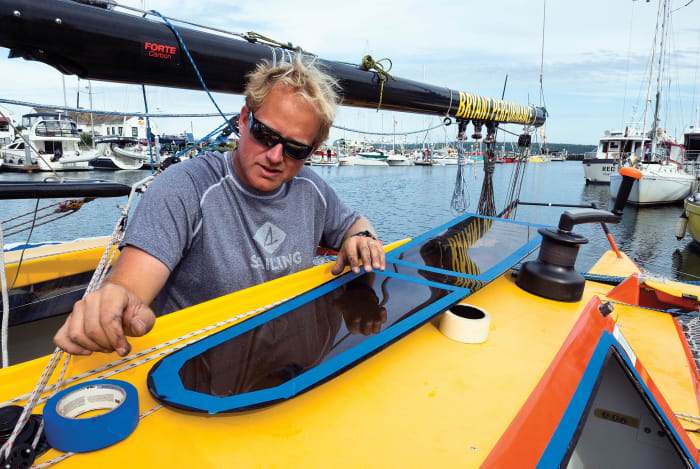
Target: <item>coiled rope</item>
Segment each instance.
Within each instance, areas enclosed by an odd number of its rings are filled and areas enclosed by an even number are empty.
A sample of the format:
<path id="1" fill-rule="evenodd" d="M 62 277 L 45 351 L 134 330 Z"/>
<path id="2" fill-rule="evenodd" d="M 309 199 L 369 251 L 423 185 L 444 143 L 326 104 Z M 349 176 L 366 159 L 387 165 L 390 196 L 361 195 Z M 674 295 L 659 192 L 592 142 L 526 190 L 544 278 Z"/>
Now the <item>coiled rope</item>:
<path id="1" fill-rule="evenodd" d="M 392 61 L 388 58 L 383 58 L 376 61 L 369 55 L 364 56 L 360 65 L 360 69 L 367 71 L 374 70 L 377 74 L 378 77 L 381 82 L 379 101 L 377 108 L 377 112 L 380 110 L 383 98 L 383 89 L 388 78 L 397 81 L 389 72 L 393 65 Z M 386 62 L 388 62 L 388 68 L 385 68 L 382 62 Z"/>
<path id="2" fill-rule="evenodd" d="M 470 197 L 467 189 L 466 176 L 467 173 L 465 169 L 466 161 L 465 155 L 466 151 L 462 140 L 458 139 L 457 141 L 458 157 L 458 164 L 455 186 L 453 193 L 450 208 L 454 215 L 461 214 L 467 211 L 470 204 Z"/>

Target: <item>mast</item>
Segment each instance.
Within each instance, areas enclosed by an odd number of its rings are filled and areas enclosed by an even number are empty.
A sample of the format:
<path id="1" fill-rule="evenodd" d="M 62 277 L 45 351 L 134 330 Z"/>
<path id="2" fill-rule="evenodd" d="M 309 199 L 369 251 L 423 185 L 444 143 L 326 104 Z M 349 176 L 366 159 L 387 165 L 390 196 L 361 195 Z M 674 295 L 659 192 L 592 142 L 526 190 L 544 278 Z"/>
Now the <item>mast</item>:
<path id="1" fill-rule="evenodd" d="M 659 66 L 657 82 L 657 87 L 655 108 L 654 119 L 652 125 L 651 159 L 654 159 L 656 154 L 657 138 L 657 130 L 659 122 L 659 114 L 663 77 L 663 73 L 665 57 L 665 47 L 664 45 L 667 32 L 667 24 L 669 12 L 668 5 L 668 0 L 663 0 L 663 11 L 662 30 L 660 42 L 660 51 Z"/>
<path id="2" fill-rule="evenodd" d="M 656 49 L 658 36 L 659 20 L 662 8 L 661 0 L 660 0 L 658 9 L 657 10 L 657 19 L 654 36 L 649 76 L 647 92 L 642 129 L 642 143 L 641 154 L 642 160 L 644 160 L 645 154 L 645 140 L 647 135 L 646 130 L 646 126 L 649 109 L 651 101 L 652 77 L 653 77 L 654 65 L 656 54 Z"/>

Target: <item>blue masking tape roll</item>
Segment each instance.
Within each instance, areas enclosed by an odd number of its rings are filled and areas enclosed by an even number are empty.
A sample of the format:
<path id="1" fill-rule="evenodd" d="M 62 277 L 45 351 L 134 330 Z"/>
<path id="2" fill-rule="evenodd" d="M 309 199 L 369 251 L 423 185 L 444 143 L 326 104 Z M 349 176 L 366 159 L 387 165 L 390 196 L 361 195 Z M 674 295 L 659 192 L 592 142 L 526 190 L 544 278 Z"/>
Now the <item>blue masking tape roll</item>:
<path id="1" fill-rule="evenodd" d="M 135 387 L 128 382 L 117 380 L 95 380 L 75 385 L 60 392 L 46 402 L 43 413 L 47 441 L 53 448 L 67 452 L 85 452 L 107 447 L 125 438 L 132 433 L 139 421 L 139 410 L 138 393 Z M 79 418 L 83 413 L 106 408 L 107 412 L 93 417 Z"/>

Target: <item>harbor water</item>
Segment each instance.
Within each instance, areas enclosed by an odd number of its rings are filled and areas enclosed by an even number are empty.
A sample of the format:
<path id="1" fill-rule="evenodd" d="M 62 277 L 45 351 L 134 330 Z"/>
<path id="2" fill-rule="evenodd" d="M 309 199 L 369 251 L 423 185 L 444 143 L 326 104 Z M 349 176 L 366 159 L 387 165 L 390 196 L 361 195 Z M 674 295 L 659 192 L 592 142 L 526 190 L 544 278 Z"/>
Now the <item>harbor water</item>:
<path id="1" fill-rule="evenodd" d="M 450 209 L 458 166 L 367 167 L 355 166 L 332 167 L 314 166 L 314 170 L 330 184 L 347 204 L 364 214 L 373 224 L 385 243 L 416 236 L 459 215 Z M 679 242 L 675 237 L 676 224 L 682 210 L 682 205 L 636 208 L 627 205 L 621 224 L 608 226 L 619 247 L 648 272 L 676 279 L 693 280 L 700 275 L 700 250 L 696 250 L 689 235 Z M 578 161 L 527 163 L 520 199 L 525 202 L 584 204 L 595 202 L 602 208 L 607 208 L 610 200 L 609 185 L 585 185 L 582 163 Z M 43 225 L 40 218 L 32 233 L 30 242 L 64 241 L 110 234 L 120 214 L 119 206 L 127 202 L 125 197 L 116 199 L 99 199 L 86 204 L 77 212 L 58 221 Z M 577 225 L 575 231 L 587 237 L 590 243 L 582 246 L 576 266 L 579 271 L 586 272 L 609 247 L 600 224 Z M 516 220 L 556 226 L 560 215 L 566 209 L 559 207 L 521 206 L 517 209 Z M 64 177 L 111 180 L 129 184 L 146 177 L 151 170 L 134 171 L 98 171 L 62 173 Z M 483 165 L 468 165 L 463 167 L 469 202 L 468 212 L 476 212 L 483 179 Z M 493 181 L 497 212 L 502 209 L 515 164 L 496 164 Z M 33 212 L 36 200 L 2 200 L 0 204 L 0 221 L 27 212 Z M 24 174 L 0 172 L 0 180 L 40 180 L 47 177 L 49 173 Z M 25 243 L 28 231 L 5 239 L 5 243 Z M 53 203 L 57 200 L 41 200 L 38 207 Z"/>

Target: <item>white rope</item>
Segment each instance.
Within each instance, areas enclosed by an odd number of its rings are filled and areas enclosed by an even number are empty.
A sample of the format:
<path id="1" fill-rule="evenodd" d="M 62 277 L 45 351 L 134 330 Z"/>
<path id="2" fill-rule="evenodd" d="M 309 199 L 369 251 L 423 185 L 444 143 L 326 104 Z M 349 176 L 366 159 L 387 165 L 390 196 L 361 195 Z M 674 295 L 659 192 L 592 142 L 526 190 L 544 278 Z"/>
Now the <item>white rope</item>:
<path id="1" fill-rule="evenodd" d="M 152 361 L 196 342 L 209 336 L 221 327 L 275 307 L 298 296 L 295 295 L 246 312 L 204 327 L 200 329 L 162 343 L 98 367 L 68 378 L 62 382 L 47 386 L 44 390 L 45 394 L 60 385 L 66 385 L 93 376 L 99 379 L 103 379 Z M 27 393 L 16 397 L 10 400 L 0 403 L 0 408 L 19 403 L 30 397 L 32 393 Z M 39 404 L 45 401 L 50 397 L 43 397 L 38 400 Z M 195 337 L 205 333 L 202 337 Z M 132 363 L 127 363 L 133 360 L 137 360 Z"/>
<path id="2" fill-rule="evenodd" d="M 680 419 L 688 421 L 700 425 L 700 417 L 680 412 L 675 412 L 675 415 Z"/>
<path id="3" fill-rule="evenodd" d="M 222 29 L 200 24 L 167 16 L 162 17 L 170 20 L 204 29 L 218 32 L 238 37 L 243 39 L 247 39 L 245 34 Z M 117 7 L 136 12 L 143 14 L 154 16 L 160 18 L 160 16 L 153 12 L 133 7 L 127 5 L 121 4 L 113 0 L 109 0 L 111 4 Z"/>
<path id="4" fill-rule="evenodd" d="M 384 136 L 401 135 L 407 135 L 421 133 L 430 131 L 445 126 L 444 122 L 434 126 L 424 129 L 414 131 L 402 132 L 394 132 L 388 133 L 376 132 L 372 132 L 354 129 L 349 128 L 333 124 L 332 127 L 338 129 L 357 133 L 361 134 L 372 135 Z"/>
<path id="5" fill-rule="evenodd" d="M 0 284 L 2 291 L 2 315 L 3 313 L 2 324 L 0 328 L 0 340 L 2 343 L 2 368 L 9 366 L 9 354 L 8 350 L 9 330 L 9 304 L 8 285 L 5 271 L 4 242 L 2 228 L 0 225 L 0 264 L 3 268 L 0 268 Z"/>
<path id="6" fill-rule="evenodd" d="M 270 48 L 272 55 L 272 68 L 274 68 L 276 67 L 277 59 L 276 53 L 276 49 L 271 46 L 267 46 Z"/>
<path id="7" fill-rule="evenodd" d="M 54 351 L 37 384 L 31 393 L 19 419 L 12 432 L 10 437 L 0 449 L 0 457 L 7 459 L 17 437 L 28 421 L 32 412 L 39 402 L 50 398 L 67 382 L 64 378 L 71 356 L 58 347 Z M 85 291 L 85 295 L 99 288 L 109 269 L 108 259 L 112 259 L 117 249 L 111 249 L 122 240 L 125 227 L 125 222 L 135 191 L 152 180 L 154 176 L 150 176 L 132 185 L 130 194 L 125 206 L 121 207 L 122 213 L 106 248 L 89 284 Z M 47 390 L 47 384 L 57 365 L 65 354 L 66 358 L 56 383 L 48 389 L 52 390 L 49 396 L 41 397 Z M 36 448 L 44 427 L 43 420 L 32 443 L 32 448 Z M 3 316 L 3 326 L 5 321 L 9 314 Z M 3 338 L 3 348 L 6 342 Z"/>
<path id="8" fill-rule="evenodd" d="M 47 382 L 64 352 L 57 348 L 44 371 L 38 385 L 33 392 L 15 398 L 9 401 L 0 403 L 0 408 L 17 403 L 29 396 L 29 400 L 10 438 L 0 451 L 0 456 L 4 450 L 8 454 L 16 438 L 28 420 L 32 409 L 49 399 L 57 392 L 60 387 L 91 376 L 121 364 L 123 365 L 97 376 L 96 379 L 104 379 L 160 358 L 210 336 L 217 329 L 228 324 L 277 306 L 297 296 L 295 295 L 284 299 L 224 320 L 142 351 L 120 359 L 92 370 L 91 370 L 64 380 L 64 376 L 70 357 L 68 353 L 58 380 L 55 384 L 47 387 Z M 41 468 L 46 467 L 61 461 L 74 454 L 69 452 L 54 459 L 32 467 Z M 35 448 L 40 438 L 43 427 L 43 420 L 31 446 Z M 158 405 L 140 415 L 141 419 L 151 414 L 163 406 Z M 159 352 L 124 365 L 124 363 L 155 351 Z M 206 332 L 208 334 L 179 343 L 183 340 L 199 335 Z M 52 391 L 49 396 L 38 397 L 43 393 Z M 164 347 L 177 343 L 178 344 L 168 348 Z"/>

